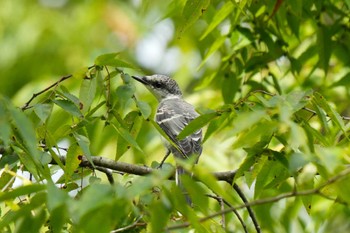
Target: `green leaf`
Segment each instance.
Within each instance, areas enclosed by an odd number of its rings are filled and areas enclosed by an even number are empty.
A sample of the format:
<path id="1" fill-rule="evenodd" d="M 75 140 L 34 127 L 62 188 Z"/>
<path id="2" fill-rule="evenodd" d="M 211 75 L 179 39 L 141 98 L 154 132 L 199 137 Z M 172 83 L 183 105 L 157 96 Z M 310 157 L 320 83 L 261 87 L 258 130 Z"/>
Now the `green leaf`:
<path id="1" fill-rule="evenodd" d="M 131 68 L 135 69 L 135 66 L 132 65 L 118 58 L 117 58 L 120 53 L 108 53 L 110 54 L 105 54 L 98 56 L 95 60 L 95 65 L 100 66 L 109 66 L 125 68 Z"/>
<path id="2" fill-rule="evenodd" d="M 185 31 L 193 24 L 194 24 L 201 15 L 205 13 L 207 7 L 210 3 L 210 0 L 187 0 L 183 10 L 182 15 L 183 22 L 181 27 L 177 30 L 177 34 L 180 35 Z"/>
<path id="3" fill-rule="evenodd" d="M 66 160 L 65 167 L 66 167 L 65 171 L 66 181 L 69 181 L 71 176 L 79 166 L 80 162 L 82 162 L 78 159 L 79 153 L 79 149 L 77 144 L 73 143 L 69 148 L 66 155 Z"/>
<path id="4" fill-rule="evenodd" d="M 95 97 L 97 88 L 97 78 L 93 78 L 91 79 L 85 79 L 83 80 L 81 85 L 79 94 L 79 98 L 83 106 L 82 111 L 82 112 L 86 113 L 89 109 L 91 106 Z"/>
<path id="5" fill-rule="evenodd" d="M 34 110 L 34 111 L 38 117 L 39 117 L 42 122 L 45 122 L 50 115 L 52 111 L 53 105 L 54 104 L 37 104 L 33 106 Z"/>
<path id="6" fill-rule="evenodd" d="M 84 216 L 85 215 L 94 210 L 97 208 L 107 205 L 107 204 L 112 202 L 114 197 L 114 193 L 112 187 L 112 186 L 104 184 L 93 184 L 87 188 L 81 197 L 78 202 L 74 203 L 74 205 L 70 207 L 73 214 L 72 217 L 74 222 L 80 222 L 80 221 Z"/>
<path id="7" fill-rule="evenodd" d="M 75 132 L 73 132 L 73 134 L 76 140 L 83 152 L 89 162 L 94 166 L 93 163 L 92 159 L 92 155 L 90 151 L 90 142 L 89 138 L 86 137 L 82 135 L 80 135 Z"/>
<path id="8" fill-rule="evenodd" d="M 59 106 L 70 114 L 77 117 L 83 117 L 83 116 L 79 108 L 72 102 L 68 100 L 53 100 L 54 103 Z"/>
<path id="9" fill-rule="evenodd" d="M 269 177 L 271 170 L 273 170 L 272 164 L 270 160 L 269 161 L 267 156 L 262 156 L 254 167 L 252 171 L 253 175 L 254 173 L 256 177 L 256 180 L 254 194 L 254 198 L 257 199 L 262 193 L 264 189 L 265 184 L 266 184 L 270 181 Z"/>
<path id="10" fill-rule="evenodd" d="M 142 119 L 139 112 L 133 111 L 131 112 L 129 112 L 124 119 L 124 121 L 126 124 L 126 126 L 132 137 L 132 138 L 136 138 L 141 128 L 143 120 Z M 116 156 L 115 160 L 118 161 L 121 156 L 127 151 L 130 145 L 122 136 L 119 136 L 117 142 L 117 149 Z"/>
<path id="11" fill-rule="evenodd" d="M 233 11 L 234 7 L 233 3 L 231 1 L 227 1 L 219 10 L 217 10 L 209 25 L 208 25 L 206 30 L 201 37 L 200 40 L 202 40 L 214 29 Z"/>
<path id="12" fill-rule="evenodd" d="M 45 185 L 39 184 L 31 184 L 29 185 L 21 186 L 11 191 L 7 192 L 0 193 L 0 202 L 3 202 L 8 200 L 17 198 L 24 195 L 27 195 L 39 192 L 45 189 L 46 187 Z"/>
<path id="13" fill-rule="evenodd" d="M 221 127 L 222 127 L 229 116 L 231 114 L 228 112 L 223 112 L 221 115 L 216 118 L 213 118 L 210 122 L 208 126 L 204 137 L 203 138 L 203 143 L 212 135 L 217 131 L 219 132 Z"/>
<path id="14" fill-rule="evenodd" d="M 248 129 L 264 118 L 268 116 L 266 112 L 262 110 L 257 110 L 259 111 L 247 112 L 239 113 L 235 119 L 234 120 L 234 127 L 231 133 L 234 135 L 239 133 L 247 129 Z"/>
<path id="15" fill-rule="evenodd" d="M 140 151 L 141 152 L 143 152 L 141 148 L 140 148 L 138 144 L 129 132 L 124 128 L 120 126 L 118 126 L 113 123 L 111 123 L 112 126 L 120 136 L 124 138 L 128 143 L 136 149 Z"/>
<path id="16" fill-rule="evenodd" d="M 336 82 L 332 83 L 333 84 L 329 86 L 331 87 L 336 87 L 341 86 L 348 87 L 350 84 L 350 72 L 349 72 L 346 74 Z"/>
<path id="17" fill-rule="evenodd" d="M 348 138 L 345 126 L 343 121 L 341 117 L 328 103 L 323 96 L 319 93 L 315 92 L 314 94 L 314 98 L 313 98 L 318 105 L 322 108 L 324 109 L 327 114 L 336 125 L 343 131 L 344 135 Z"/>
<path id="18" fill-rule="evenodd" d="M 3 230 L 4 227 L 16 222 L 21 222 L 24 220 L 26 221 L 28 225 L 26 229 L 23 229 L 19 230 L 19 227 L 16 226 L 16 232 L 41 232 L 37 229 L 31 231 L 32 229 L 30 227 L 30 222 L 33 221 L 32 216 L 34 211 L 38 211 L 37 207 L 43 206 L 43 203 L 45 203 L 45 198 L 46 194 L 44 192 L 40 192 L 35 194 L 31 199 L 30 197 L 30 201 L 25 204 L 23 202 L 19 209 L 15 211 L 13 210 L 9 210 L 6 214 L 2 216 L 0 223 L 0 230 Z M 23 195 L 29 194 L 31 193 L 23 193 Z M 22 195 L 18 195 L 19 198 Z M 21 221 L 16 220 L 21 219 Z M 22 187 L 26 187 L 28 186 L 24 186 Z M 0 200 L 1 202 L 1 197 Z M 28 221 L 29 218 L 29 223 Z"/>
<path id="19" fill-rule="evenodd" d="M 138 108 L 141 112 L 143 117 L 145 118 L 143 119 L 148 119 L 150 116 L 152 112 L 152 110 L 150 106 L 147 102 L 141 101 L 137 101 L 136 103 Z"/>
<path id="20" fill-rule="evenodd" d="M 205 55 L 197 69 L 200 70 L 212 54 L 218 51 L 218 50 L 224 43 L 227 38 L 226 36 L 222 36 L 218 38 L 211 44 L 211 45 L 208 51 Z M 211 82 L 211 80 L 216 76 L 214 73 L 212 77 L 211 75 L 208 81 Z"/>
<path id="21" fill-rule="evenodd" d="M 154 120 L 150 119 L 150 121 L 152 124 L 161 135 L 178 151 L 181 153 L 182 153 L 181 150 L 175 142 L 166 134 L 163 130 Z"/>
<path id="22" fill-rule="evenodd" d="M 325 26 L 320 26 L 319 28 L 318 26 L 317 37 L 317 45 L 319 57 L 319 65 L 324 71 L 326 74 L 328 71 L 329 63 L 332 51 L 332 38 L 331 29 Z"/>
<path id="23" fill-rule="evenodd" d="M 220 115 L 216 112 L 212 112 L 210 113 L 201 115 L 190 122 L 181 132 L 177 137 L 180 141 L 189 135 L 190 135 L 201 129 L 204 126 L 210 122 L 210 121 L 219 116 Z"/>
<path id="24" fill-rule="evenodd" d="M 10 143 L 11 141 L 11 134 L 12 132 L 10 122 L 9 115 L 6 108 L 5 101 L 4 102 L 0 100 L 0 139 L 3 143 L 6 148 Z"/>
<path id="25" fill-rule="evenodd" d="M 226 77 L 227 76 L 225 76 L 222 83 L 222 87 L 221 89 L 223 98 L 226 104 L 230 104 L 232 103 L 235 96 L 235 95 L 239 89 L 240 85 L 240 79 L 233 74 Z"/>

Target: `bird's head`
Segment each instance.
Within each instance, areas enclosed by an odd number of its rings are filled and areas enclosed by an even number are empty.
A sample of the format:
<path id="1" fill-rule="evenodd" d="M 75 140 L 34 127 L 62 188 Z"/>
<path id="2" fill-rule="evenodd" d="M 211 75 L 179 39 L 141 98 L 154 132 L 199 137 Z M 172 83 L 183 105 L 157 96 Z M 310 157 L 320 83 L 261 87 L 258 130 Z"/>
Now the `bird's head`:
<path id="1" fill-rule="evenodd" d="M 156 75 L 138 77 L 140 76 L 132 76 L 134 79 L 144 84 L 159 101 L 166 98 L 177 97 L 181 97 L 182 93 L 178 85 L 174 80 L 169 77 L 165 75 L 155 74 Z"/>

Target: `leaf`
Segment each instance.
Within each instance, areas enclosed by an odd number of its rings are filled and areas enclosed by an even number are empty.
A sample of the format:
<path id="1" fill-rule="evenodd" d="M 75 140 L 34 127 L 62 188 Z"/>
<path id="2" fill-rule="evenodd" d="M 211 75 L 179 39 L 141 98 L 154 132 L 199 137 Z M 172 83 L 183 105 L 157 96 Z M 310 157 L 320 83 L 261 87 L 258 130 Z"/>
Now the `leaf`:
<path id="1" fill-rule="evenodd" d="M 39 184 L 29 184 L 31 185 L 27 185 L 18 187 L 11 191 L 0 193 L 0 202 L 3 202 L 8 200 L 17 198 L 21 196 L 39 192 L 45 189 L 46 187 L 45 185 Z"/>
<path id="2" fill-rule="evenodd" d="M 151 114 L 152 110 L 150 106 L 147 102 L 141 101 L 137 101 L 136 103 L 138 108 L 141 112 L 143 117 L 145 118 L 143 119 L 148 119 Z"/>
<path id="3" fill-rule="evenodd" d="M 73 221 L 76 222 L 80 222 L 80 221 L 84 216 L 85 215 L 99 207 L 105 206 L 107 204 L 112 202 L 114 197 L 112 186 L 104 184 L 93 184 L 88 187 L 83 194 L 79 200 L 80 201 L 73 204 L 75 205 L 71 206 L 71 211 L 73 211 L 74 215 L 72 215 Z"/>
<path id="4" fill-rule="evenodd" d="M 318 26 L 317 37 L 317 45 L 319 57 L 319 65 L 324 71 L 326 73 L 328 72 L 329 62 L 331 56 L 332 50 L 332 43 L 331 36 L 332 38 L 331 29 L 325 26 L 320 26 L 319 28 Z"/>
<path id="5" fill-rule="evenodd" d="M 10 144 L 11 140 L 11 133 L 12 133 L 9 116 L 5 105 L 5 100 L 3 103 L 0 98 L 0 139 L 6 148 Z"/>
<path id="6" fill-rule="evenodd" d="M 66 161 L 65 165 L 66 169 L 65 170 L 66 182 L 68 182 L 69 181 L 71 176 L 79 166 L 80 162 L 81 162 L 78 158 L 78 156 L 82 153 L 78 153 L 80 152 L 77 144 L 73 143 L 69 148 L 66 155 Z"/>
<path id="7" fill-rule="evenodd" d="M 190 122 L 180 133 L 177 137 L 180 141 L 181 140 L 190 135 L 201 129 L 204 126 L 210 122 L 210 121 L 219 116 L 220 115 L 216 112 L 212 112 L 210 113 L 201 115 Z"/>
<path id="8" fill-rule="evenodd" d="M 39 117 L 42 122 L 46 122 L 47 119 L 50 115 L 52 111 L 53 105 L 54 104 L 37 104 L 33 106 L 35 114 Z"/>
<path id="9" fill-rule="evenodd" d="M 239 133 L 251 127 L 262 119 L 267 116 L 266 112 L 262 110 L 257 110 L 259 111 L 247 112 L 239 113 L 235 119 L 234 120 L 234 127 L 232 131 L 231 130 L 232 135 L 238 134 Z"/>
<path id="10" fill-rule="evenodd" d="M 222 87 L 221 89 L 223 98 L 226 104 L 231 104 L 240 86 L 240 79 L 233 74 L 232 74 L 227 77 L 225 76 L 222 83 Z"/>
<path id="11" fill-rule="evenodd" d="M 219 116 L 216 118 L 214 118 L 210 121 L 208 126 L 204 137 L 202 143 L 203 143 L 212 135 L 217 131 L 219 132 L 220 128 L 225 122 L 228 117 L 229 117 L 230 113 L 228 112 L 223 112 L 221 116 Z"/>
<path id="12" fill-rule="evenodd" d="M 329 86 L 331 87 L 336 87 L 341 86 L 348 87 L 350 84 L 350 72 L 349 72 L 346 74 L 336 82 L 332 83 L 333 84 Z"/>
<path id="13" fill-rule="evenodd" d="M 183 33 L 185 31 L 204 13 L 205 13 L 206 9 L 210 2 L 210 0 L 187 0 L 182 13 L 183 22 L 181 27 L 177 30 L 177 34 L 179 35 Z"/>
<path id="14" fill-rule="evenodd" d="M 122 60 L 117 58 L 117 56 L 121 53 L 108 53 L 110 54 L 105 54 L 98 56 L 95 60 L 95 65 L 98 66 L 109 66 L 127 68 L 131 68 L 135 69 L 135 66 L 132 65 Z"/>
<path id="15" fill-rule="evenodd" d="M 233 11 L 234 7 L 233 3 L 231 1 L 227 1 L 219 10 L 217 10 L 209 25 L 208 25 L 206 30 L 201 37 L 200 40 L 202 40 L 214 29 Z"/>
<path id="16" fill-rule="evenodd" d="M 141 152 L 143 152 L 141 148 L 140 148 L 138 144 L 129 132 L 124 128 L 120 126 L 118 126 L 113 123 L 111 123 L 112 126 L 120 136 L 124 138 L 128 143 L 136 149 L 140 151 Z"/>
<path id="17" fill-rule="evenodd" d="M 141 128 L 143 120 L 142 119 L 139 112 L 135 111 L 131 111 L 133 112 L 130 112 L 125 116 L 124 121 L 125 122 L 129 132 L 132 137 L 132 138 L 136 138 Z M 130 145 L 122 136 L 119 136 L 117 142 L 117 148 L 115 160 L 118 161 L 120 158 L 127 150 Z"/>
<path id="18" fill-rule="evenodd" d="M 90 151 L 90 140 L 86 137 L 82 135 L 80 135 L 75 132 L 73 132 L 73 134 L 76 140 L 87 159 L 93 166 L 92 155 Z"/>
<path id="19" fill-rule="evenodd" d="M 208 51 L 205 55 L 197 69 L 197 70 L 201 69 L 206 62 L 212 54 L 218 51 L 218 50 L 224 43 L 227 38 L 226 36 L 222 36 L 218 38 L 217 38 L 211 45 Z M 217 74 L 213 74 L 213 76 L 210 76 L 209 81 L 211 81 L 216 75 Z"/>
<path id="20" fill-rule="evenodd" d="M 116 91 L 117 101 L 118 101 L 116 107 L 122 109 L 124 108 L 126 103 L 132 98 L 134 94 L 136 89 L 134 85 L 132 84 L 126 84 L 118 86 Z"/>
<path id="21" fill-rule="evenodd" d="M 345 126 L 343 121 L 340 115 L 332 108 L 321 94 L 317 92 L 314 93 L 314 98 L 313 98 L 319 106 L 323 108 L 327 114 L 336 125 L 343 131 L 344 135 L 348 138 Z"/>
<path id="22" fill-rule="evenodd" d="M 252 171 L 252 173 L 255 173 L 256 175 L 256 180 L 254 193 L 254 197 L 255 199 L 259 198 L 262 193 L 264 189 L 265 184 L 266 184 L 270 181 L 270 177 L 269 177 L 271 170 L 273 170 L 272 162 L 270 160 L 269 161 L 267 156 L 262 156 L 254 167 Z"/>
<path id="23" fill-rule="evenodd" d="M 82 107 L 82 112 L 85 113 L 88 111 L 92 104 L 96 94 L 97 86 L 97 78 L 94 78 L 90 79 L 84 79 L 81 84 L 79 95 L 79 98 L 83 106 Z"/>
<path id="24" fill-rule="evenodd" d="M 82 113 L 81 112 L 77 106 L 72 102 L 67 100 L 53 100 L 54 103 L 59 106 L 70 114 L 77 117 L 83 117 Z"/>

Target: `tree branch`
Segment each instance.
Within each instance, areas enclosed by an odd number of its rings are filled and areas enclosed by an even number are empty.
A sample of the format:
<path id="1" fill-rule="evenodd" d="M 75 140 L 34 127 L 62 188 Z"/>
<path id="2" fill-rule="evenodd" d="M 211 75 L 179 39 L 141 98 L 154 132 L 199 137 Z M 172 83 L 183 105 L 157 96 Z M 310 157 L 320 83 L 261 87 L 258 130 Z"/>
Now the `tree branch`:
<path id="1" fill-rule="evenodd" d="M 143 166 L 117 161 L 103 157 L 99 156 L 92 156 L 91 158 L 94 165 L 100 168 L 110 169 L 116 171 L 122 172 L 130 174 L 138 175 L 142 176 L 150 174 L 151 172 L 155 170 L 155 169 L 145 166 Z M 213 174 L 216 179 L 222 181 L 231 182 L 231 184 L 236 173 L 236 171 L 226 171 L 224 172 L 214 172 Z M 82 156 L 81 159 L 80 166 L 83 167 L 93 168 L 91 163 L 89 162 L 85 156 Z M 60 160 L 64 165 L 66 161 L 66 156 L 60 156 Z M 52 159 L 51 164 L 55 164 L 57 163 L 53 160 Z M 173 175 L 170 179 L 174 179 Z"/>
<path id="2" fill-rule="evenodd" d="M 348 167 L 348 168 L 339 173 L 335 176 L 334 176 L 329 179 L 324 183 L 314 189 L 299 191 L 295 191 L 287 193 L 282 194 L 274 197 L 266 198 L 249 202 L 246 203 L 235 207 L 228 208 L 222 211 L 219 211 L 211 215 L 199 219 L 199 222 L 203 222 L 211 219 L 215 217 L 220 216 L 223 214 L 226 214 L 234 210 L 238 210 L 243 208 L 247 208 L 249 206 L 254 206 L 276 202 L 280 200 L 292 197 L 303 196 L 311 195 L 316 194 L 321 196 L 324 197 L 324 194 L 320 191 L 324 188 L 342 179 L 350 174 L 350 167 Z M 190 226 L 190 222 L 186 222 L 181 224 L 171 226 L 166 228 L 167 231 L 172 230 L 184 228 Z"/>

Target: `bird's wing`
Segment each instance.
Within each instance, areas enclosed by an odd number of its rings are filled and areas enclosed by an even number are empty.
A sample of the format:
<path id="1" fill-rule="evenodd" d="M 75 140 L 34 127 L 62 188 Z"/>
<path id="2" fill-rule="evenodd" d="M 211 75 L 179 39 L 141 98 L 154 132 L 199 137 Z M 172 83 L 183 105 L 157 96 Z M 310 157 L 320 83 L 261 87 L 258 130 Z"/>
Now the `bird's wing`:
<path id="1" fill-rule="evenodd" d="M 201 142 L 202 136 L 202 132 L 203 131 L 199 130 L 188 136 L 185 139 L 179 140 L 176 138 L 189 122 L 200 115 L 194 110 L 193 106 L 182 100 L 166 100 L 161 102 L 158 108 L 156 115 L 156 121 L 159 125 L 170 138 L 181 150 L 183 155 L 180 157 L 187 157 L 193 154 L 200 155 L 202 151 Z"/>

